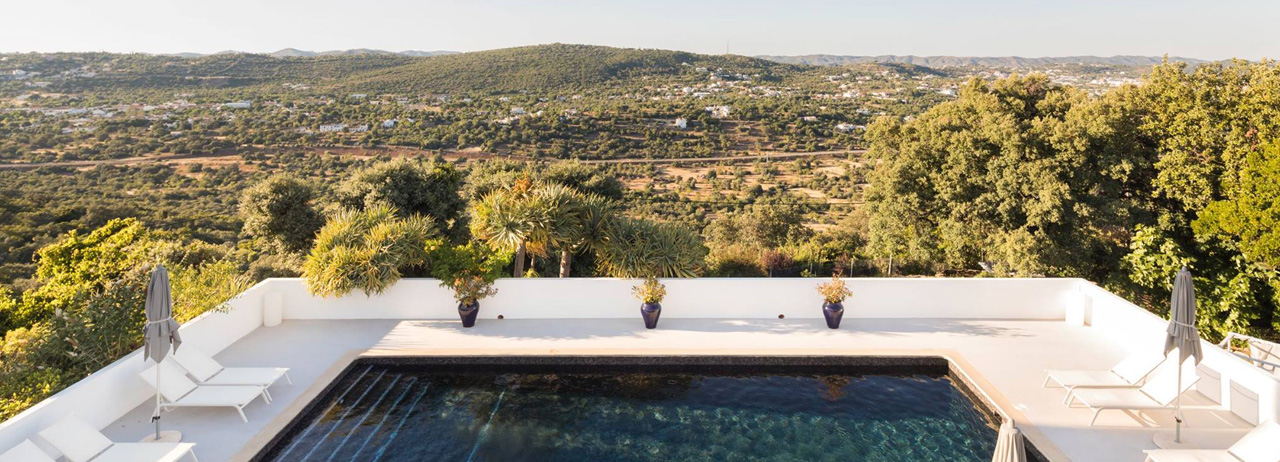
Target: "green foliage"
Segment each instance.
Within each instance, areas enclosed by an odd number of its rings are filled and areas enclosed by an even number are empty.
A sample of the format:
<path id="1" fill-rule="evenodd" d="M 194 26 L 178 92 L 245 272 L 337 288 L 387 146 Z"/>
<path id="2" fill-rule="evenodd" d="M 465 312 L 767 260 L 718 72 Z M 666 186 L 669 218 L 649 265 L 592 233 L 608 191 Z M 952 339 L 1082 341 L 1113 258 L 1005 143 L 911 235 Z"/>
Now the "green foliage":
<path id="1" fill-rule="evenodd" d="M 172 272 L 171 289 L 173 296 L 173 316 L 177 322 L 184 323 L 206 312 L 223 309 L 227 303 L 251 287 L 254 280 L 241 272 L 238 265 L 229 260 L 219 260 L 200 264 L 196 266 L 179 266 Z"/>
<path id="2" fill-rule="evenodd" d="M 1132 130 L 1132 110 L 1109 101 L 1091 103 L 1080 90 L 1052 85 L 1045 76 L 1015 77 L 990 84 L 975 80 L 965 86 L 957 100 L 939 105 L 909 123 L 882 118 L 868 132 L 873 145 L 870 154 L 876 163 L 867 196 L 873 254 L 937 261 L 953 268 L 976 270 L 985 262 L 1004 274 L 1079 276 L 1103 281 L 1112 274 L 1125 247 L 1113 237 L 1114 230 L 1132 228 L 1144 205 L 1135 191 L 1141 172 L 1134 173 L 1135 166 L 1150 165 L 1141 151 L 1131 152 L 1124 149 L 1139 143 Z M 1124 100 L 1125 92 L 1114 92 L 1107 97 Z"/>
<path id="3" fill-rule="evenodd" d="M 633 287 L 632 293 L 638 299 L 647 304 L 659 304 L 664 298 L 666 294 L 666 290 L 665 285 L 661 284 L 657 278 L 651 276 L 645 278 L 641 284 Z"/>
<path id="4" fill-rule="evenodd" d="M 424 246 L 427 241 L 440 235 L 430 218 L 415 215 L 407 218 L 398 218 L 391 207 L 384 205 L 374 205 L 362 211 L 344 211 L 332 218 L 320 231 L 303 265 L 303 274 L 311 293 L 324 296 L 340 296 L 358 289 L 369 295 L 379 294 L 396 283 L 405 272 L 425 262 L 427 250 Z"/>
<path id="5" fill-rule="evenodd" d="M 604 243 L 597 252 L 597 262 L 604 274 L 614 277 L 628 278 L 641 277 L 696 277 L 702 270 L 702 266 L 707 250 L 698 235 L 683 225 L 623 217 L 619 217 L 607 230 Z"/>
<path id="6" fill-rule="evenodd" d="M 504 272 L 505 266 L 511 255 L 496 251 L 483 244 L 474 242 L 453 246 L 438 242 L 428 243 L 430 249 L 428 259 L 431 269 L 431 276 L 441 280 L 441 285 L 452 289 L 458 303 L 468 306 L 497 292 L 491 286 Z"/>
<path id="7" fill-rule="evenodd" d="M 289 253 L 300 253 L 310 248 L 317 232 L 324 223 L 324 217 L 317 209 L 315 202 L 317 194 L 316 188 L 310 183 L 288 174 L 281 174 L 270 177 L 242 192 L 238 210 L 244 219 L 244 232 L 249 236 L 266 241 L 279 250 Z"/>
<path id="8" fill-rule="evenodd" d="M 41 285 L 24 293 L 21 303 L 11 321 L 12 327 L 25 327 L 49 318 L 55 313 L 72 309 L 75 304 L 83 302 L 84 294 L 96 291 L 146 262 L 155 243 L 140 222 L 134 219 L 116 219 L 87 234 L 83 234 L 73 231 L 60 241 L 39 249 L 36 276 Z"/>
<path id="9" fill-rule="evenodd" d="M 1228 187 L 1226 194 L 1227 198 L 1209 203 L 1193 224 L 1195 232 L 1200 237 L 1227 240 L 1237 246 L 1246 259 L 1273 270 L 1280 268 L 1280 143 L 1274 142 L 1259 152 L 1248 154 L 1243 162 L 1238 180 Z"/>
<path id="10" fill-rule="evenodd" d="M 15 327 L 13 324 L 15 320 L 11 318 L 18 316 L 18 300 L 14 298 L 12 292 L 6 288 L 0 287 L 0 332 L 6 332 Z"/>
<path id="11" fill-rule="evenodd" d="M 459 194 L 464 176 L 451 165 L 432 162 L 427 163 L 406 159 L 392 161 L 381 163 L 356 171 L 337 191 L 338 202 L 349 209 L 362 210 L 382 206 L 389 207 L 401 216 L 420 215 L 429 218 L 442 227 L 455 239 L 465 239 L 466 226 L 459 223 L 467 204 Z"/>
<path id="12" fill-rule="evenodd" d="M 624 187 L 616 176 L 599 167 L 575 161 L 562 161 L 549 164 L 541 175 L 546 182 L 564 185 L 582 193 L 595 195 L 607 199 L 617 200 L 622 199 Z"/>
<path id="13" fill-rule="evenodd" d="M 1198 250 L 1218 246 L 1212 253 L 1198 258 L 1158 228 L 1139 226 L 1132 240 L 1130 253 L 1124 257 L 1125 266 L 1134 284 L 1140 287 L 1138 293 L 1148 295 L 1148 305 L 1163 315 L 1167 315 L 1173 281 L 1180 268 L 1187 266 L 1193 272 L 1196 289 L 1199 326 L 1207 338 L 1216 341 L 1229 332 L 1249 332 L 1256 327 L 1278 319 L 1274 311 L 1277 274 L 1249 262 L 1237 255 L 1224 261 L 1223 255 L 1232 255 L 1230 250 L 1217 244 L 1203 243 Z"/>
<path id="14" fill-rule="evenodd" d="M 56 303 L 60 308 L 47 317 L 30 325 L 7 330 L 0 354 L 0 419 L 6 419 L 100 369 L 141 346 L 146 285 L 152 267 L 148 264 L 141 264 L 114 275 L 99 273 L 98 277 L 116 278 L 99 284 L 65 285 L 49 303 Z M 228 260 L 216 260 L 189 266 L 178 263 L 170 266 L 175 315 L 180 321 L 186 321 L 221 305 L 248 287 L 235 264 Z M 80 252 L 62 256 L 61 265 L 77 269 L 95 261 L 116 262 L 132 249 L 122 247 L 99 246 L 94 252 Z M 207 245 L 195 244 L 190 252 L 168 251 L 168 255 L 200 255 Z M 53 246 L 64 251 L 72 242 L 84 243 L 84 236 L 75 236 Z"/>

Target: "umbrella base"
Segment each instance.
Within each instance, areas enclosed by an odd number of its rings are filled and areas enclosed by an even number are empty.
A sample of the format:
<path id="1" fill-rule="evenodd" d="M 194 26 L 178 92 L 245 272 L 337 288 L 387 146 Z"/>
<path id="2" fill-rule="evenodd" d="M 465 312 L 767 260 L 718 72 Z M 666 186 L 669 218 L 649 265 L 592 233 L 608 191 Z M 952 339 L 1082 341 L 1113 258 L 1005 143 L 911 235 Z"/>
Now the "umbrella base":
<path id="1" fill-rule="evenodd" d="M 1182 434 L 1182 443 L 1173 443 L 1174 435 L 1173 430 L 1168 430 L 1157 432 L 1152 439 L 1156 446 L 1162 449 L 1225 449 L 1245 435 L 1249 428 L 1206 428 L 1202 427 L 1190 428 L 1184 426 Z"/>
<path id="2" fill-rule="evenodd" d="M 1184 430 L 1180 443 L 1175 441 L 1175 431 L 1159 431 L 1153 437 L 1153 443 L 1158 447 L 1162 449 L 1194 449 L 1198 447 L 1188 436 Z"/>
<path id="3" fill-rule="evenodd" d="M 149 432 L 148 434 L 141 442 L 146 443 L 159 442 L 174 443 L 182 441 L 182 433 L 178 431 L 171 431 L 161 431 L 159 438 L 156 438 L 156 434 L 153 432 Z"/>

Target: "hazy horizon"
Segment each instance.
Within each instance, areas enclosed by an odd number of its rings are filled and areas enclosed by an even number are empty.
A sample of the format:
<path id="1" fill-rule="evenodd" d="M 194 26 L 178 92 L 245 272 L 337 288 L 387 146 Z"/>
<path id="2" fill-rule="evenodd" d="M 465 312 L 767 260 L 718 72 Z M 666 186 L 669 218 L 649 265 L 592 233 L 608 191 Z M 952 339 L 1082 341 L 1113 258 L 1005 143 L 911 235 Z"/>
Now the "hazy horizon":
<path id="1" fill-rule="evenodd" d="M 392 51 L 472 51 L 551 43 L 576 43 L 632 48 L 669 49 L 711 54 L 766 55 L 890 55 L 991 57 L 1134 56 L 1171 56 L 1211 60 L 1238 58 L 1254 60 L 1280 56 L 1280 37 L 1270 27 L 1280 19 L 1280 3 L 1257 0 L 1228 0 L 1209 5 L 1191 0 L 1162 1 L 1138 0 L 1119 5 L 1097 0 L 1075 2 L 1071 5 L 1024 4 L 1015 0 L 976 0 L 962 3 L 939 0 L 917 0 L 886 4 L 864 1 L 828 2 L 805 0 L 783 4 L 753 0 L 684 3 L 671 0 L 655 0 L 641 4 L 580 0 L 556 0 L 532 4 L 510 0 L 476 2 L 387 0 L 358 5 L 330 0 L 230 0 L 214 4 L 143 0 L 104 2 L 92 0 L 56 0 L 48 2 L 27 2 L 5 6 L 13 18 L 53 18 L 57 21 L 10 21 L 0 31 L 0 52 L 65 52 L 88 51 L 210 54 L 227 50 L 268 54 L 286 47 L 315 52 L 364 48 Z"/>

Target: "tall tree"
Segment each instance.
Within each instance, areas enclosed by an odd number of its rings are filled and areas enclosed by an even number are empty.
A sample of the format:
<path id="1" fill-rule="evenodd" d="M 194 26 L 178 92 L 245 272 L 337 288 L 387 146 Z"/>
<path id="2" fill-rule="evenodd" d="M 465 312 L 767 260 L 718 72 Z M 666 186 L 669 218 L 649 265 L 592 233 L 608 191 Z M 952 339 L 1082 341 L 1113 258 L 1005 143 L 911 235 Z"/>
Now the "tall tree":
<path id="1" fill-rule="evenodd" d="M 324 218 L 315 205 L 316 189 L 314 185 L 291 175 L 275 175 L 245 190 L 240 199 L 239 210 L 244 219 L 244 232 L 252 237 L 266 241 L 271 245 L 288 253 L 298 253 L 309 249 L 317 231 L 324 225 Z"/>
<path id="2" fill-rule="evenodd" d="M 463 180 L 463 174 L 450 164 L 418 161 L 409 159 L 400 159 L 377 164 L 357 171 L 337 190 L 338 203 L 349 209 L 361 210 L 380 205 L 391 207 L 397 215 L 404 217 L 419 215 L 429 218 L 442 228 L 452 240 L 465 240 L 466 225 L 463 213 L 466 208 L 466 203 L 460 194 Z"/>

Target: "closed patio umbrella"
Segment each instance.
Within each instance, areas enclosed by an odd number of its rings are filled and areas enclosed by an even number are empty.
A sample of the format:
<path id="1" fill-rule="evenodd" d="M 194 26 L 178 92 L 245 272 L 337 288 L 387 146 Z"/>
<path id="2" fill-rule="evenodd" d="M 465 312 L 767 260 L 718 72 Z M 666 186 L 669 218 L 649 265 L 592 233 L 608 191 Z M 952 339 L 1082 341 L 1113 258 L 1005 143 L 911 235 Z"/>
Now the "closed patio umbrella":
<path id="1" fill-rule="evenodd" d="M 148 359 L 157 362 L 156 373 L 156 408 L 152 418 L 157 430 L 151 441 L 169 440 L 178 441 L 182 436 L 177 432 L 166 432 L 162 435 L 160 429 L 160 415 L 161 395 L 159 390 L 162 361 L 169 353 L 171 348 L 176 351 L 182 342 L 178 329 L 179 325 L 172 317 L 172 303 L 169 277 L 163 265 L 157 265 L 151 275 L 147 288 L 145 307 L 147 322 L 144 328 L 144 361 Z"/>
<path id="2" fill-rule="evenodd" d="M 1170 319 L 1166 337 L 1164 351 L 1166 356 L 1175 349 L 1179 352 L 1177 366 L 1178 370 L 1177 391 L 1182 391 L 1183 363 L 1189 358 L 1194 358 L 1194 363 L 1198 364 L 1203 357 L 1198 330 L 1196 326 L 1196 305 L 1194 285 L 1192 275 L 1185 265 L 1178 273 L 1175 279 L 1170 308 Z M 1181 392 L 1175 400 L 1175 416 L 1176 426 L 1173 443 L 1181 443 L 1181 427 L 1182 423 L 1181 406 Z"/>
<path id="3" fill-rule="evenodd" d="M 992 462 L 1028 462 L 1025 450 L 1023 438 L 1011 419 L 1005 419 L 1000 428 L 994 453 L 992 458 Z"/>

